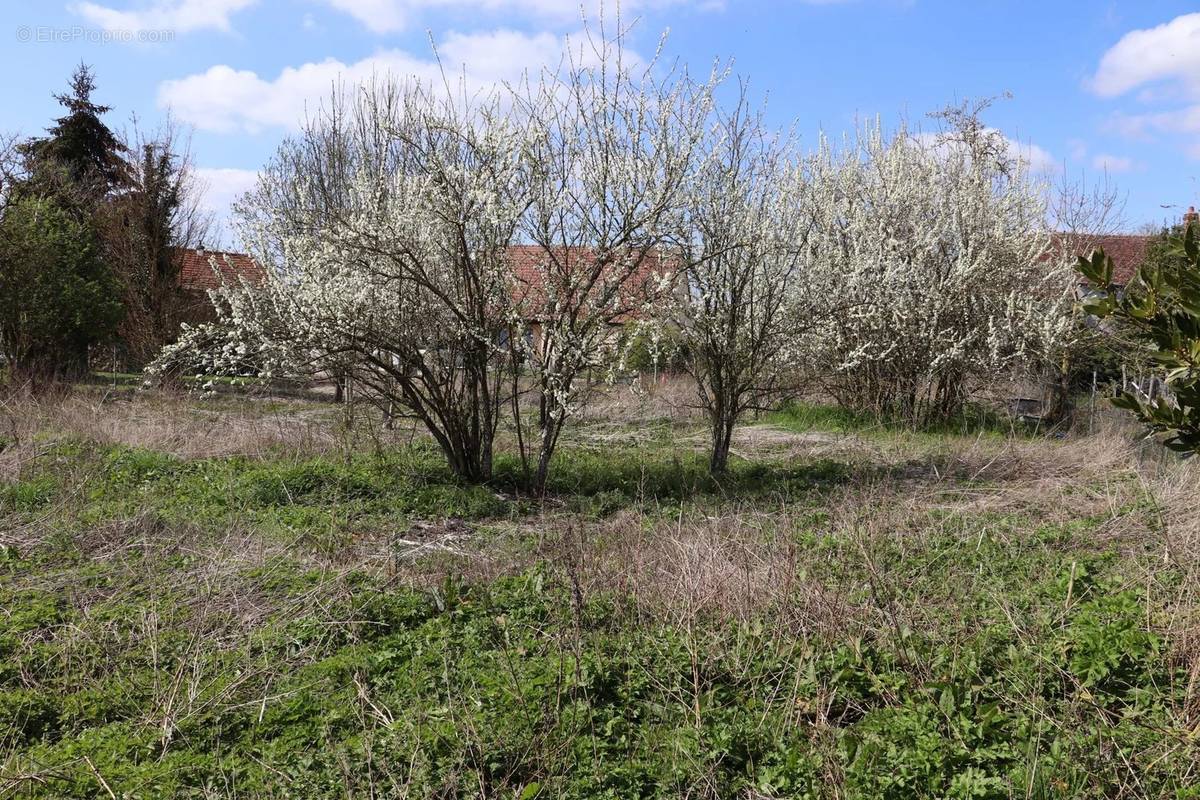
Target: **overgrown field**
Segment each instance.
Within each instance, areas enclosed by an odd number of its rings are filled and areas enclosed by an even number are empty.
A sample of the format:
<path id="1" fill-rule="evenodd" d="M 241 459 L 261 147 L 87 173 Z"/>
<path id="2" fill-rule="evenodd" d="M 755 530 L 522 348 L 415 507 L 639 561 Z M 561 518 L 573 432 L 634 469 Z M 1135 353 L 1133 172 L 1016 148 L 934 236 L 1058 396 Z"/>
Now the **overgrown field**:
<path id="1" fill-rule="evenodd" d="M 717 484 L 706 476 L 703 428 L 660 403 L 614 400 L 575 428 L 557 458 L 546 498 L 526 495 L 515 458 L 503 457 L 490 487 L 456 485 L 422 436 L 313 402 L 231 398 L 213 400 L 81 393 L 53 403 L 9 402 L 0 420 L 0 797 L 234 798 L 563 797 L 917 798 L 1200 798 L 1199 473 L 1136 443 L 1136 430 L 1107 428 L 1058 440 L 977 428 L 922 434 L 882 428 L 817 408 L 794 407 L 739 431 L 731 477 Z"/>

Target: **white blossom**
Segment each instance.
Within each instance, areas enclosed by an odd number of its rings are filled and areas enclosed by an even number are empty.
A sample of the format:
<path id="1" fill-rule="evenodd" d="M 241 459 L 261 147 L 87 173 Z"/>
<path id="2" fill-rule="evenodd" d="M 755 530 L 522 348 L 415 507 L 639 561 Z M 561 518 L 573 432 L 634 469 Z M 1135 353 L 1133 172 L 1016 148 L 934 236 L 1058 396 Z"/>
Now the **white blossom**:
<path id="1" fill-rule="evenodd" d="M 1047 221 L 1046 188 L 1030 178 L 1027 165 L 1014 157 L 1000 134 L 983 126 L 975 113 L 956 108 L 944 116 L 946 128 L 934 136 L 912 134 L 905 126 L 888 136 L 877 121 L 837 148 L 824 138 L 807 162 L 805 215 L 814 221 L 806 243 L 806 290 L 838 301 L 846 312 L 825 316 L 804 340 L 817 377 L 844 403 L 872 410 L 924 417 L 954 413 L 977 386 L 1048 357 L 1072 335 L 1069 268 L 1052 247 Z"/>

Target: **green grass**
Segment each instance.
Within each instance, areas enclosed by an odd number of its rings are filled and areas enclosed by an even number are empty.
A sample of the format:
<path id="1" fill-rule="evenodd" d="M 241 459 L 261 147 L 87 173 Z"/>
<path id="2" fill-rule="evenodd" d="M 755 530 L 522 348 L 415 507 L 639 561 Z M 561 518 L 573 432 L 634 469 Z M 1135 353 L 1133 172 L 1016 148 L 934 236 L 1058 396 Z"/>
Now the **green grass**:
<path id="1" fill-rule="evenodd" d="M 1029 428 L 990 408 L 977 404 L 970 404 L 954 419 L 916 427 L 905 421 L 882 419 L 874 415 L 856 411 L 836 405 L 791 401 L 764 416 L 762 421 L 784 429 L 797 432 L 823 431 L 830 432 L 889 435 L 902 434 L 924 434 L 930 437 L 962 435 L 998 437 L 1029 434 Z"/>
<path id="2" fill-rule="evenodd" d="M 866 430 L 880 426 L 879 422 L 868 415 L 858 413 L 840 406 L 791 401 L 779 409 L 763 416 L 763 421 L 796 432 L 822 431 L 845 432 Z"/>
<path id="3" fill-rule="evenodd" d="M 342 458 L 230 457 L 186 461 L 155 451 L 66 440 L 53 445 L 27 467 L 23 480 L 0 488 L 0 512 L 33 513 L 66 493 L 68 484 L 81 482 L 86 505 L 79 515 L 86 523 L 97 524 L 150 511 L 167 519 L 217 530 L 240 520 L 293 528 L 323 528 L 339 523 L 399 524 L 408 519 L 455 518 L 474 520 L 513 518 L 537 511 L 541 499 L 529 494 L 519 460 L 506 454 L 497 460 L 494 480 L 483 486 L 465 484 L 453 478 L 436 449 L 424 444 L 373 454 L 357 454 Z M 603 451 L 565 447 L 559 453 L 546 491 L 551 500 L 596 517 L 631 506 L 700 502 L 800 500 L 813 492 L 843 483 L 851 475 L 848 465 L 828 459 L 782 464 L 735 462 L 728 475 L 713 479 L 701 454 L 688 453 L 652 458 L 632 448 Z"/>
<path id="4" fill-rule="evenodd" d="M 681 797 L 709 787 L 723 797 L 752 790 L 773 795 L 825 797 L 830 774 L 840 774 L 851 797 L 1008 797 L 1013 786 L 1033 785 L 1038 796 L 1102 796 L 1117 789 L 1124 772 L 1102 754 L 1111 747 L 1146 759 L 1141 779 L 1162 796 L 1188 797 L 1187 751 L 1166 748 L 1159 731 L 1174 729 L 1188 676 L 1162 659 L 1162 639 L 1144 629 L 1145 596 L 1114 583 L 1111 559 L 1100 555 L 1085 565 L 1042 547 L 990 540 L 971 550 L 955 538 L 936 538 L 903 559 L 912 571 L 937 567 L 890 602 L 917 603 L 953 575 L 976 574 L 955 606 L 973 612 L 966 620 L 944 616 L 924 630 L 880 631 L 847 639 L 782 637 L 771 624 L 708 622 L 695 629 L 626 620 L 618 595 L 594 591 L 580 601 L 564 578 L 539 569 L 485 585 L 450 580 L 434 591 L 388 590 L 366 577 L 353 579 L 319 611 L 271 618 L 237 648 L 197 652 L 192 637 L 170 627 L 189 618 L 187 591 L 172 590 L 169 572 L 141 586 L 85 569 L 75 587 L 0 596 L 7 609 L 0 705 L 16 726 L 8 741 L 21 771 L 41 768 L 43 781 L 21 787 L 34 797 L 86 796 L 99 789 L 91 764 L 119 793 L 184 798 L 236 779 L 240 796 L 342 797 L 380 783 L 396 792 L 404 785 L 417 795 L 474 794 L 481 785 L 509 797 L 539 791 L 548 797 Z M 319 576 L 275 568 L 238 578 L 258 591 L 293 597 L 321 583 Z M 199 670 L 198 691 L 164 735 L 159 718 L 168 682 L 182 670 Z M 825 579 L 844 586 L 867 564 L 852 557 L 829 565 Z M 1021 609 L 1022 628 L 1011 627 L 991 595 L 1000 590 Z M 71 594 L 92 590 L 109 598 L 79 609 Z M 165 632 L 153 638 L 138 624 L 151 612 Z M 292 662 L 302 650 L 305 663 L 281 673 L 271 665 Z M 67 629 L 83 633 L 45 638 L 42 633 Z M 331 632 L 329 620 L 353 620 Z"/>
<path id="5" fill-rule="evenodd" d="M 437 797 L 572 798 L 782 797 L 821 798 L 1196 797 L 1192 665 L 1171 637 L 1189 614 L 1187 563 L 1163 560 L 1157 500 L 1136 476 L 1110 472 L 1047 499 L 1035 473 L 1028 490 L 990 506 L 982 501 L 1024 478 L 970 468 L 964 481 L 943 470 L 925 483 L 891 482 L 894 464 L 798 457 L 736 462 L 720 482 L 706 476 L 703 454 L 671 448 L 665 435 L 644 446 L 563 447 L 545 499 L 527 494 L 516 458 L 502 453 L 488 487 L 457 483 L 428 444 L 322 454 L 187 459 L 46 430 L 14 479 L 0 488 L 0 671 L 0 797 Z M 416 521 L 465 519 L 476 535 L 465 550 L 409 559 L 389 543 Z M 770 421 L 796 430 L 866 430 L 838 411 L 791 407 Z"/>

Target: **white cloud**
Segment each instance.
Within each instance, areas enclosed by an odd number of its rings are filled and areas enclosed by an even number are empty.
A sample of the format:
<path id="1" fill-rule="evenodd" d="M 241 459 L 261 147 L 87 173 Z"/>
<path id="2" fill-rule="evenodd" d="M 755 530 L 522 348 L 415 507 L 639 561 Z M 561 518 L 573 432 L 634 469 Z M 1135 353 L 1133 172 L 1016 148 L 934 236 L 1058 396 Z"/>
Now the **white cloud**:
<path id="1" fill-rule="evenodd" d="M 1102 56 L 1095 75 L 1089 82 L 1093 92 L 1104 97 L 1117 97 L 1137 90 L 1135 100 L 1143 105 L 1176 105 L 1173 109 L 1136 112 L 1118 111 L 1108 121 L 1108 128 L 1127 138 L 1149 140 L 1157 134 L 1182 135 L 1190 139 L 1200 132 L 1200 53 L 1200 12 L 1179 16 L 1157 27 L 1130 31 Z M 1113 167 L 1129 160 L 1118 158 L 1109 164 L 1110 171 L 1122 171 Z M 1185 149 L 1192 153 L 1195 146 L 1184 141 Z M 1137 164 L 1129 163 L 1127 168 L 1136 168 Z"/>
<path id="2" fill-rule="evenodd" d="M 316 109 L 338 83 L 354 84 L 387 74 L 429 81 L 440 80 L 441 72 L 436 60 L 418 58 L 402 50 L 385 50 L 349 65 L 333 58 L 286 68 L 275 78 L 264 78 L 253 72 L 219 64 L 206 71 L 160 84 L 158 95 L 159 106 L 170 107 L 175 116 L 199 129 L 221 132 L 256 132 L 270 127 L 296 128 L 303 120 L 306 109 Z M 527 34 L 503 30 L 480 34 L 448 34 L 439 45 L 441 60 L 449 74 L 460 73 L 464 67 L 468 89 L 479 89 L 501 81 L 518 79 L 523 71 L 558 62 L 563 40 L 549 33 Z"/>
<path id="3" fill-rule="evenodd" d="M 369 29 L 378 33 L 397 32 L 407 26 L 409 19 L 410 4 L 396 0 L 325 0 L 330 6 L 352 16 Z"/>
<path id="4" fill-rule="evenodd" d="M 257 171 L 237 168 L 213 168 L 202 167 L 194 169 L 194 173 L 203 190 L 201 204 L 204 208 L 220 214 L 227 214 L 233 203 L 239 196 L 253 188 L 258 177 Z"/>
<path id="5" fill-rule="evenodd" d="M 996 128 L 983 128 L 988 134 L 998 134 L 1004 141 L 1007 152 L 1010 157 L 1024 162 L 1030 172 L 1040 174 L 1053 173 L 1061 170 L 1061 165 L 1050 152 L 1031 142 L 1022 142 L 1007 136 Z M 919 132 L 914 137 L 925 146 L 931 148 L 937 153 L 945 153 L 944 148 L 949 146 L 944 138 L 938 134 L 930 132 Z"/>
<path id="6" fill-rule="evenodd" d="M 1193 134 L 1200 133 L 1200 104 L 1170 111 L 1139 114 L 1116 113 L 1109 121 L 1110 127 L 1119 133 L 1130 138 L 1141 139 L 1150 138 L 1153 133 L 1172 133 Z"/>
<path id="7" fill-rule="evenodd" d="M 426 11 L 454 11 L 495 16 L 518 17 L 553 24 L 574 26 L 580 23 L 582 10 L 589 20 L 598 20 L 602 9 L 606 18 L 615 19 L 618 5 L 615 0 L 505 0 L 323 0 L 327 5 L 353 17 L 374 33 L 389 33 L 402 30 L 412 25 L 414 18 Z M 682 4 L 688 0 L 625 0 L 619 4 L 622 20 L 631 20 L 644 10 L 654 10 Z M 708 11 L 724 8 L 724 0 L 707 0 L 696 5 L 698 9 Z M 844 0 L 805 0 L 809 2 L 841 2 Z"/>
<path id="8" fill-rule="evenodd" d="M 1010 154 L 1024 161 L 1033 173 L 1049 173 L 1056 172 L 1061 168 L 1060 164 L 1050 152 L 1031 142 L 1021 142 L 1005 136 L 1004 138 Z"/>
<path id="9" fill-rule="evenodd" d="M 136 9 L 121 10 L 91 2 L 76 3 L 70 6 L 71 10 L 93 24 L 110 31 L 136 32 L 169 30 L 179 34 L 205 29 L 230 30 L 230 16 L 254 4 L 258 0 L 155 0 Z"/>
<path id="10" fill-rule="evenodd" d="M 229 236 L 229 222 L 233 203 L 243 194 L 253 188 L 258 177 L 257 171 L 235 168 L 195 168 L 194 174 L 202 190 L 200 205 L 202 209 L 212 214 L 215 225 L 213 233 L 215 240 L 209 245 L 222 245 Z"/>
<path id="11" fill-rule="evenodd" d="M 1129 172 L 1135 169 L 1137 165 L 1132 158 L 1107 154 L 1098 154 L 1092 157 L 1091 165 L 1094 169 L 1112 174 Z"/>
<path id="12" fill-rule="evenodd" d="M 578 26 L 583 12 L 590 21 L 599 19 L 602 11 L 607 19 L 616 20 L 617 0 L 524 0 L 319 0 L 329 7 L 351 16 L 369 30 L 380 35 L 410 28 L 423 12 L 455 12 L 469 14 L 474 19 L 481 15 L 495 18 L 531 20 L 554 25 Z M 208 29 L 230 31 L 232 15 L 256 3 L 260 0 L 146 0 L 124 9 L 87 0 L 70 4 L 70 10 L 96 26 L 109 30 L 132 31 L 171 30 L 179 34 Z M 631 22 L 640 12 L 684 4 L 690 0 L 624 0 L 620 5 L 621 19 Z M 700 11 L 723 10 L 726 0 L 703 0 L 693 5 Z M 302 18 L 304 27 L 310 30 L 315 24 L 312 14 L 307 11 Z M 843 2 L 845 0 L 803 0 L 809 3 Z"/>
<path id="13" fill-rule="evenodd" d="M 1160 81 L 1178 81 L 1193 95 L 1200 95 L 1200 13 L 1191 13 L 1177 17 L 1169 22 L 1150 29 L 1135 30 L 1126 34 L 1102 56 L 1098 69 L 1090 83 L 1092 90 L 1103 97 L 1115 97 L 1148 83 Z"/>

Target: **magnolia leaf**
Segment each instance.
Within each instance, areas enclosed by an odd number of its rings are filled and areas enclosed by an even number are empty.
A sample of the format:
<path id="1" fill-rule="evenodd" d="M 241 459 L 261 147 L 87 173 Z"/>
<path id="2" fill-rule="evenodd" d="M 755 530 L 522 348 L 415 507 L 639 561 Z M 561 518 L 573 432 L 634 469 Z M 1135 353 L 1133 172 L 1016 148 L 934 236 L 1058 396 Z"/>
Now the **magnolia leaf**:
<path id="1" fill-rule="evenodd" d="M 1090 259 L 1082 255 L 1078 256 L 1078 268 L 1081 274 L 1091 283 L 1098 288 L 1107 290 L 1112 284 L 1113 266 L 1113 261 L 1102 248 L 1097 248 L 1093 253 Z"/>
<path id="2" fill-rule="evenodd" d="M 1131 411 L 1138 412 L 1142 409 L 1140 402 L 1134 395 L 1125 393 L 1114 396 L 1111 400 L 1113 406 Z"/>

